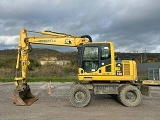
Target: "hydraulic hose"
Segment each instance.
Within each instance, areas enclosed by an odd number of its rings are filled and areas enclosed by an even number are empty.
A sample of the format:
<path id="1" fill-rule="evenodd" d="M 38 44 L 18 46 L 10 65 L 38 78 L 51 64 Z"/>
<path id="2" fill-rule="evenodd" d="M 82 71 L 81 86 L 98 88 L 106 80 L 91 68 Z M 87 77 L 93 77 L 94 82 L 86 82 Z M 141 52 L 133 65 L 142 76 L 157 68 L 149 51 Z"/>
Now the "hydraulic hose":
<path id="1" fill-rule="evenodd" d="M 87 35 L 84 35 L 80 37 L 83 38 L 88 38 L 90 43 L 91 41 L 92 43 L 92 39 L 91 36 Z"/>

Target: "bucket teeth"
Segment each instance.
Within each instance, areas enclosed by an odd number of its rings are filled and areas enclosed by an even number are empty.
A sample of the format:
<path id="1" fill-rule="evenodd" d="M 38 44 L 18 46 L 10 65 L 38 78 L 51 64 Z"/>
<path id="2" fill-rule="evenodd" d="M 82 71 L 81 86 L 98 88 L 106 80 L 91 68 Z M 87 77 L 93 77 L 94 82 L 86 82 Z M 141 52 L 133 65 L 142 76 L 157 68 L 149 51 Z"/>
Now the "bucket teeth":
<path id="1" fill-rule="evenodd" d="M 32 94 L 30 90 L 29 85 L 24 85 L 20 87 L 18 87 L 14 90 L 14 94 L 12 98 L 12 102 L 17 105 L 22 106 L 28 106 L 32 104 L 33 103 L 39 99 L 37 98 Z"/>

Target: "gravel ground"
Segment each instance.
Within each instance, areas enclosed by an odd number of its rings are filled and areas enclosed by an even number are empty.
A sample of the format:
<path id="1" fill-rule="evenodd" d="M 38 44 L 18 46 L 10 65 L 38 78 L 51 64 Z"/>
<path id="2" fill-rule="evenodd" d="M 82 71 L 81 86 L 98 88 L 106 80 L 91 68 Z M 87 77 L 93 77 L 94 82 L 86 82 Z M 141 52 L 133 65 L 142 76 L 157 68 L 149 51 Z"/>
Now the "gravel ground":
<path id="1" fill-rule="evenodd" d="M 49 83 L 43 82 L 40 83 L 29 83 L 31 89 L 33 94 L 39 97 L 39 98 L 40 99 L 30 106 L 18 106 L 14 105 L 11 101 L 11 99 L 13 92 L 14 87 L 13 83 L 0 83 L 0 120 L 104 120 L 108 119 L 113 120 L 142 120 L 140 119 L 147 120 L 160 120 L 160 87 L 152 87 L 151 90 L 151 96 L 149 97 L 144 96 L 140 105 L 136 107 L 126 107 L 122 105 L 108 95 L 98 95 L 96 96 L 92 95 L 91 102 L 88 107 L 82 108 L 76 108 L 71 105 L 69 101 L 69 90 L 71 83 L 52 83 L 52 94 L 50 95 L 49 96 L 47 88 Z"/>

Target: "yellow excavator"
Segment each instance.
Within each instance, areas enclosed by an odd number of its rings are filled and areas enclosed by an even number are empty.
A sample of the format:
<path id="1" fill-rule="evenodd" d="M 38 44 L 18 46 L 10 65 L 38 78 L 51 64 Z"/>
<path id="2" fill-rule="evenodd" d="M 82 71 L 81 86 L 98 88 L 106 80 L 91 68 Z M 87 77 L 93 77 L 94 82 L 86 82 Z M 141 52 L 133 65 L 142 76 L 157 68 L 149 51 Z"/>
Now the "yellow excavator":
<path id="1" fill-rule="evenodd" d="M 149 86 L 144 85 L 138 81 L 137 72 L 136 62 L 132 60 L 126 60 L 115 57 L 114 48 L 114 44 L 111 42 L 92 42 L 92 38 L 88 35 L 79 36 L 75 36 L 63 33 L 59 33 L 50 31 L 34 32 L 40 35 L 36 36 L 27 36 L 27 33 L 35 31 L 30 31 L 23 28 L 20 33 L 20 39 L 18 47 L 18 53 L 16 67 L 16 75 L 14 81 L 15 87 L 14 94 L 12 98 L 13 102 L 17 105 L 30 105 L 38 99 L 32 94 L 29 86 L 27 83 L 27 69 L 30 62 L 29 62 L 28 58 L 30 49 L 32 44 L 51 45 L 56 46 L 60 46 L 77 47 L 78 51 L 78 67 L 79 65 L 78 74 L 78 80 L 75 80 L 75 83 L 71 86 L 69 95 L 70 97 L 70 102 L 73 106 L 78 107 L 83 107 L 87 106 L 90 102 L 91 98 L 91 92 L 95 94 L 95 95 L 100 94 L 108 94 L 112 96 L 116 96 L 121 103 L 126 106 L 133 107 L 139 105 L 141 101 L 141 95 L 149 95 Z"/>

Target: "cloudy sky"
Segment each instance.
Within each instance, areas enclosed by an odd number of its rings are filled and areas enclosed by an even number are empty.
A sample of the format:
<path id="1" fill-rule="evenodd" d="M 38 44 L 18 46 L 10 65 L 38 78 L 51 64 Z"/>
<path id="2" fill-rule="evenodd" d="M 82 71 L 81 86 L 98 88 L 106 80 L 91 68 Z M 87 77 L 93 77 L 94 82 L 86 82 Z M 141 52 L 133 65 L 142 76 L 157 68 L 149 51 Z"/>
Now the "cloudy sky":
<path id="1" fill-rule="evenodd" d="M 123 52 L 143 52 L 145 51 L 155 53 L 160 53 L 160 0 L 26 0 L 0 0 L 0 49 L 8 49 L 17 48 L 18 43 L 19 39 L 19 31 L 24 28 L 31 30 L 38 31 L 47 30 L 66 33 L 74 35 L 84 35 L 89 34 L 93 39 L 93 41 L 110 41 L 114 43 L 116 51 Z M 59 49 L 68 51 L 72 49 L 61 48 Z"/>

